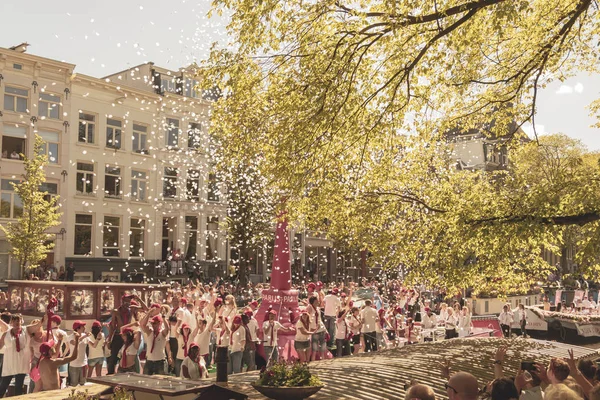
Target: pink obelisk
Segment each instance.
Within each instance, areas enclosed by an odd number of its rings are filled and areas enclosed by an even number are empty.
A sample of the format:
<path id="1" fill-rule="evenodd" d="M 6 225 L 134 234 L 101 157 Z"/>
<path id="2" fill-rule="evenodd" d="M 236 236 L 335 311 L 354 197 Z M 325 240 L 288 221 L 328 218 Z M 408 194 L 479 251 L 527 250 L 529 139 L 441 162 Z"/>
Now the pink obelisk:
<path id="1" fill-rule="evenodd" d="M 292 288 L 292 280 L 288 225 L 285 213 L 280 213 L 277 223 L 270 288 L 262 291 L 262 301 L 256 314 L 256 318 L 261 328 L 263 321 L 268 319 L 266 314 L 270 310 L 274 310 L 278 313 L 276 320 L 286 327 L 292 326 L 298 319 L 298 291 Z M 291 342 L 294 338 L 295 332 L 285 332 L 279 331 L 278 338 L 279 355 L 287 359 L 290 357 L 292 349 Z"/>

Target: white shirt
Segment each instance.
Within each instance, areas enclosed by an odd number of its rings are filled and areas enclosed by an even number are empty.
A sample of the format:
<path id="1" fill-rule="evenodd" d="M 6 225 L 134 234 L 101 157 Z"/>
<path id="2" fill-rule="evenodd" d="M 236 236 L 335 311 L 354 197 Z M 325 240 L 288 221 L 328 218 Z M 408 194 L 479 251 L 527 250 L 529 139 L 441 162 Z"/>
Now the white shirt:
<path id="1" fill-rule="evenodd" d="M 304 325 L 300 319 L 296 324 L 296 330 L 295 341 L 302 341 L 300 342 L 308 341 L 311 335 L 307 335 L 301 332 L 300 329 L 301 328 L 305 329 Z M 310 329 L 311 328 L 307 329 L 310 330 Z"/>
<path id="2" fill-rule="evenodd" d="M 360 322 L 358 318 L 359 317 L 349 316 L 348 319 L 348 324 L 353 334 L 356 335 L 360 334 Z"/>
<path id="3" fill-rule="evenodd" d="M 146 356 L 147 360 L 152 361 L 161 361 L 165 359 L 165 349 L 168 339 L 169 338 L 162 334 L 162 328 L 158 333 L 152 331 L 150 335 L 144 334 L 144 340 L 146 344 Z M 154 349 L 153 346 L 153 340 L 154 342 Z"/>
<path id="4" fill-rule="evenodd" d="M 245 343 L 244 342 L 246 339 L 246 331 L 244 327 L 240 326 L 236 331 L 231 333 L 230 349 L 231 353 L 243 351 Z"/>
<path id="5" fill-rule="evenodd" d="M 336 316 L 339 308 L 341 308 L 341 302 L 338 296 L 337 296 L 333 294 L 330 294 L 324 297 L 324 314 L 325 316 L 334 317 Z"/>
<path id="6" fill-rule="evenodd" d="M 228 331 L 221 328 L 216 328 L 215 331 L 216 331 L 216 335 L 217 347 L 229 347 L 230 339 L 230 335 Z"/>
<path id="7" fill-rule="evenodd" d="M 186 366 L 191 380 L 199 380 L 203 378 L 207 378 L 208 376 L 206 371 L 206 367 L 205 362 L 203 357 L 200 357 L 200 364 L 195 362 L 188 357 L 187 357 L 182 361 L 182 366 Z M 180 374 L 180 378 L 184 378 L 183 372 L 183 368 L 181 368 Z M 200 371 L 202 367 L 202 372 Z"/>
<path id="8" fill-rule="evenodd" d="M 433 329 L 436 325 L 436 317 L 433 313 L 431 317 L 426 313 L 422 315 L 422 325 L 423 329 Z"/>
<path id="9" fill-rule="evenodd" d="M 184 308 L 182 314 L 182 323 L 187 323 L 191 330 L 192 331 L 196 328 L 197 324 L 196 318 L 194 316 L 187 308 Z"/>
<path id="10" fill-rule="evenodd" d="M 104 350 L 103 345 L 104 347 L 105 340 L 104 333 L 100 332 L 98 336 L 98 342 L 95 348 L 94 346 L 93 348 L 92 343 L 95 343 L 96 339 L 92 336 L 90 337 L 89 348 L 89 359 L 99 358 L 103 358 L 105 357 Z"/>
<path id="11" fill-rule="evenodd" d="M 471 315 L 469 314 L 465 315 L 461 315 L 459 318 L 459 328 L 466 329 L 470 329 L 471 321 Z"/>
<path id="12" fill-rule="evenodd" d="M 257 334 L 258 328 L 258 323 L 256 319 L 255 318 L 251 318 L 248 323 L 247 326 L 249 330 L 250 335 L 253 342 L 257 342 L 258 340 Z"/>
<path id="13" fill-rule="evenodd" d="M 263 335 L 264 339 L 263 341 L 265 346 L 277 346 L 278 336 L 277 334 L 279 329 L 284 329 L 283 325 L 277 321 L 273 321 L 273 325 L 272 327 L 270 321 L 265 321 L 263 324 Z"/>
<path id="14" fill-rule="evenodd" d="M 360 313 L 363 323 L 362 329 L 362 333 L 366 333 L 375 332 L 377 328 L 378 319 L 378 315 L 377 311 L 373 308 L 367 305 Z"/>
<path id="15" fill-rule="evenodd" d="M 452 315 L 448 315 L 445 320 L 445 329 L 452 330 L 450 329 L 455 329 L 458 322 L 458 321 L 457 317 L 453 314 Z"/>
<path id="16" fill-rule="evenodd" d="M 87 365 L 88 358 L 86 352 L 86 348 L 90 339 L 87 337 L 79 340 L 78 347 L 78 355 L 76 359 L 70 362 L 70 367 L 82 367 Z M 73 354 L 75 346 L 71 343 L 76 340 L 73 334 L 68 337 L 69 350 L 70 354 Z"/>
<path id="17" fill-rule="evenodd" d="M 205 355 L 209 353 L 210 340 L 210 336 L 211 332 L 208 328 L 205 328 L 204 331 L 198 333 L 196 337 L 195 342 L 198 344 L 199 348 L 200 355 L 204 356 Z"/>
<path id="18" fill-rule="evenodd" d="M 309 326 L 311 331 L 315 331 L 317 328 L 318 324 L 318 320 L 320 320 L 320 313 L 317 306 L 316 310 L 311 304 L 306 307 L 306 311 L 309 315 Z"/>
<path id="19" fill-rule="evenodd" d="M 519 322 L 520 322 L 527 319 L 526 316 L 526 310 L 517 309 L 515 313 L 517 317 Z"/>
<path id="20" fill-rule="evenodd" d="M 343 318 L 336 318 L 336 330 L 335 339 L 342 340 L 346 340 L 348 336 L 350 330 L 345 317 Z"/>
<path id="21" fill-rule="evenodd" d="M 502 311 L 499 316 L 498 318 L 501 325 L 509 325 L 513 322 L 513 318 L 512 313 L 508 312 Z"/>
<path id="22" fill-rule="evenodd" d="M 18 337 L 20 348 L 20 352 L 17 352 L 16 345 L 16 337 L 13 337 L 10 330 L 5 333 L 5 347 L 4 360 L 2 366 L 2 377 L 20 374 L 28 374 L 30 369 L 30 364 L 31 354 L 29 342 L 29 336 L 26 331 L 26 327 L 23 327 L 21 333 Z"/>
<path id="23" fill-rule="evenodd" d="M 178 345 L 176 358 L 182 360 L 186 359 L 184 348 L 184 339 L 183 335 L 179 335 L 177 338 Z M 188 336 L 188 340 L 186 346 L 189 350 L 189 346 L 192 342 L 192 338 Z"/>

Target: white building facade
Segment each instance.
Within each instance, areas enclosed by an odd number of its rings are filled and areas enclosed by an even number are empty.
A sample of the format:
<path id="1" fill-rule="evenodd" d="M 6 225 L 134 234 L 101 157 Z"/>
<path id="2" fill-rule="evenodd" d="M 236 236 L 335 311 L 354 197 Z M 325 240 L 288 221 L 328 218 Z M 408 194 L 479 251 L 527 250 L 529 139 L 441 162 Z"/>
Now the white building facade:
<path id="1" fill-rule="evenodd" d="M 224 227 L 226 208 L 222 193 L 224 188 L 217 181 L 210 162 L 208 129 L 209 103 L 194 91 L 193 71 L 168 71 L 148 63 L 101 79 L 73 73 L 75 66 L 7 49 L 0 49 L 1 99 L 0 133 L 2 137 L 2 149 L 7 155 L 0 160 L 0 173 L 2 180 L 0 224 L 18 216 L 18 199 L 8 192 L 5 180 L 18 179 L 23 173 L 23 160 L 10 158 L 14 148 L 23 148 L 30 157 L 33 151 L 33 134 L 40 134 L 46 142 L 51 161 L 47 169 L 48 182 L 45 188 L 51 194 L 59 194 L 62 213 L 61 225 L 56 228 L 56 248 L 46 261 L 60 267 L 73 263 L 77 278 L 83 280 L 124 279 L 129 276 L 161 278 L 171 266 L 170 260 L 180 260 L 178 275 L 199 271 L 201 276 L 221 274 L 227 262 L 227 244 Z M 19 277 L 20 272 L 10 260 L 8 243 L 0 238 L 0 279 Z"/>

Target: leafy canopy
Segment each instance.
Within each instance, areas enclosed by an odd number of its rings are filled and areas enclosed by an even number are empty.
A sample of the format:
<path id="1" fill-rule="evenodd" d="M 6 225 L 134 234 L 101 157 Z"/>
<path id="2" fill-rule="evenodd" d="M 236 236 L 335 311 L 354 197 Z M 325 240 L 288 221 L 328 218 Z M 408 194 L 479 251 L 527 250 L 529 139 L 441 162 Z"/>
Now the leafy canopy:
<path id="1" fill-rule="evenodd" d="M 242 159 L 258 155 L 264 160 L 261 170 L 274 188 L 285 193 L 290 216 L 315 228 L 326 219 L 328 232 L 335 238 L 360 248 L 368 248 L 373 255 L 371 262 L 405 269 L 409 278 L 454 289 L 466 286 L 505 292 L 521 289 L 548 273 L 551 267 L 540 258 L 540 246 L 559 246 L 567 227 L 583 225 L 582 245 L 596 249 L 596 240 L 590 235 L 598 229 L 598 206 L 588 195 L 598 192 L 595 184 L 582 179 L 598 173 L 592 164 L 552 164 L 557 177 L 530 175 L 548 160 L 536 143 L 523 146 L 521 125 L 534 119 L 537 91 L 552 80 L 563 79 L 581 70 L 597 72 L 599 22 L 597 5 L 590 0 L 399 0 L 343 1 L 214 0 L 214 11 L 230 15 L 229 33 L 234 42 L 229 49 L 214 48 L 209 61 L 203 65 L 203 83 L 208 88 L 217 82 L 223 94 L 213 110 L 212 125 L 229 155 Z M 502 140 L 514 159 L 513 172 L 490 174 L 456 169 L 451 145 L 445 140 L 447 132 L 475 130 Z M 574 186 L 567 197 L 556 197 L 558 177 Z M 563 143 L 554 159 L 570 158 L 576 146 Z M 587 256 L 588 267 L 595 265 Z"/>

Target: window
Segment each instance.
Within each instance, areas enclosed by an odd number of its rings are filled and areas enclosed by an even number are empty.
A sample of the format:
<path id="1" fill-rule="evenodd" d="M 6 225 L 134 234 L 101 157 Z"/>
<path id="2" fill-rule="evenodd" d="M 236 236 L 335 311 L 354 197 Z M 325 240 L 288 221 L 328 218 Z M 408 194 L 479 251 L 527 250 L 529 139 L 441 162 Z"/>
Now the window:
<path id="1" fill-rule="evenodd" d="M 130 231 L 129 235 L 130 237 L 130 256 L 135 257 L 143 257 L 144 253 L 144 242 L 145 222 L 143 219 L 131 218 Z"/>
<path id="2" fill-rule="evenodd" d="M 199 200 L 200 172 L 197 170 L 188 170 L 187 180 L 186 185 L 187 190 L 186 195 L 187 200 L 193 201 L 197 202 Z"/>
<path id="3" fill-rule="evenodd" d="M 201 143 L 201 125 L 198 123 L 191 123 L 189 127 L 188 134 L 188 148 L 199 150 Z"/>
<path id="4" fill-rule="evenodd" d="M 173 76 L 166 75 L 162 75 L 161 78 L 161 92 L 163 92 L 178 93 L 177 88 L 177 78 Z"/>
<path id="5" fill-rule="evenodd" d="M 23 159 L 21 154 L 26 153 L 26 146 L 27 128 L 24 126 L 4 125 L 3 129 L 2 144 L 2 158 L 6 158 L 10 159 L 19 160 Z"/>
<path id="6" fill-rule="evenodd" d="M 121 145 L 122 121 L 113 119 L 107 118 L 106 143 L 106 147 L 117 149 L 121 149 Z"/>
<path id="7" fill-rule="evenodd" d="M 133 135 L 132 140 L 133 138 L 132 150 L 137 153 L 144 154 L 148 154 L 147 137 L 147 126 L 133 123 Z"/>
<path id="8" fill-rule="evenodd" d="M 13 63 L 13 69 L 17 70 L 21 70 L 23 69 L 23 65 L 21 64 Z"/>
<path id="9" fill-rule="evenodd" d="M 91 144 L 95 143 L 95 134 L 96 120 L 94 115 L 81 112 L 79 114 L 79 121 L 78 142 L 83 143 L 87 143 Z"/>
<path id="10" fill-rule="evenodd" d="M 77 177 L 76 188 L 77 194 L 93 194 L 94 186 L 94 164 L 89 163 L 77 162 Z"/>
<path id="11" fill-rule="evenodd" d="M 49 202 L 55 200 L 57 195 L 58 195 L 58 183 L 53 183 L 45 182 L 40 185 L 39 190 L 46 193 L 46 195 L 44 195 L 44 200 Z"/>
<path id="12" fill-rule="evenodd" d="M 179 120 L 175 119 L 167 118 L 166 128 L 167 132 L 167 139 L 166 143 L 168 147 L 173 147 L 178 148 L 179 132 Z"/>
<path id="13" fill-rule="evenodd" d="M 142 171 L 132 170 L 131 177 L 131 199 L 137 201 L 146 201 L 147 185 L 147 177 L 146 173 Z"/>
<path id="14" fill-rule="evenodd" d="M 174 199 L 177 195 L 177 179 L 178 171 L 176 168 L 172 168 L 164 167 L 163 198 L 169 198 Z"/>
<path id="15" fill-rule="evenodd" d="M 77 255 L 86 255 L 91 254 L 92 244 L 92 236 L 93 220 L 92 215 L 86 214 L 75 214 L 75 231 L 74 254 Z"/>
<path id="16" fill-rule="evenodd" d="M 207 217 L 206 242 L 206 260 L 213 260 L 218 258 L 218 224 L 219 222 L 218 217 L 211 217 Z"/>
<path id="17" fill-rule="evenodd" d="M 56 95 L 45 93 L 40 93 L 39 101 L 38 106 L 38 115 L 43 118 L 60 119 L 60 97 Z"/>
<path id="18" fill-rule="evenodd" d="M 198 228 L 198 216 L 185 216 L 185 260 L 195 260 L 197 257 L 197 250 Z"/>
<path id="19" fill-rule="evenodd" d="M 112 257 L 118 257 L 120 254 L 119 246 L 120 240 L 119 232 L 120 226 L 120 217 L 104 216 L 103 233 L 103 256 Z"/>
<path id="20" fill-rule="evenodd" d="M 29 90 L 6 86 L 5 88 L 4 101 L 4 109 L 10 111 L 24 113 L 28 112 L 28 91 Z"/>
<path id="21" fill-rule="evenodd" d="M 0 186 L 0 218 L 17 218 L 23 215 L 23 206 L 21 198 L 14 192 L 13 184 L 19 184 L 19 181 L 17 180 L 2 179 Z"/>
<path id="22" fill-rule="evenodd" d="M 198 84 L 198 81 L 187 78 L 185 80 L 185 96 L 195 98 L 199 97 L 196 88 Z"/>
<path id="23" fill-rule="evenodd" d="M 219 191 L 217 181 L 217 177 L 215 173 L 211 173 L 209 174 L 208 183 L 208 201 L 219 201 Z"/>
<path id="24" fill-rule="evenodd" d="M 104 189 L 105 193 L 105 197 L 112 198 L 121 198 L 121 168 L 116 166 L 111 166 L 107 165 L 105 168 L 105 185 Z"/>
<path id="25" fill-rule="evenodd" d="M 48 156 L 48 160 L 50 163 L 57 164 L 59 163 L 59 154 L 58 156 L 59 148 L 59 142 L 60 140 L 58 132 L 39 131 L 38 134 L 44 141 L 44 143 L 41 149 L 41 154 L 44 154 Z"/>

